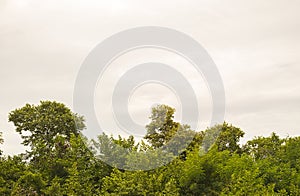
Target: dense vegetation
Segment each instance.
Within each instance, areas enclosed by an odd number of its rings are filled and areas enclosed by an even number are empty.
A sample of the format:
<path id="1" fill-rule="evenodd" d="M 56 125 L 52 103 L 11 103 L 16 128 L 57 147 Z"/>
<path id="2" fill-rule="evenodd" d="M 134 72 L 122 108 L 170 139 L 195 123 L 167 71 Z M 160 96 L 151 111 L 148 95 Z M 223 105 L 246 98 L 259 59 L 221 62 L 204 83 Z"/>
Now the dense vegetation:
<path id="1" fill-rule="evenodd" d="M 300 195 L 300 137 L 289 138 L 279 138 L 274 132 L 268 137 L 257 137 L 243 145 L 239 145 L 239 140 L 245 134 L 242 130 L 227 123 L 220 124 L 201 132 L 195 132 L 187 125 L 183 125 L 173 120 L 175 110 L 168 106 L 160 105 L 152 109 L 151 122 L 146 127 L 147 133 L 143 141 L 137 143 L 132 136 L 126 139 L 121 137 L 115 138 L 104 134 L 99 136 L 97 141 L 89 141 L 82 136 L 81 132 L 85 127 L 83 117 L 73 113 L 65 105 L 55 102 L 43 101 L 38 105 L 26 105 L 9 113 L 9 121 L 13 123 L 23 139 L 23 145 L 28 146 L 28 151 L 23 154 L 12 156 L 1 155 L 0 162 L 0 195 Z M 192 137 L 192 141 L 187 147 L 181 146 L 182 137 Z M 0 143 L 4 142 L 0 134 Z M 150 170 L 144 170 L 148 168 L 155 168 Z"/>

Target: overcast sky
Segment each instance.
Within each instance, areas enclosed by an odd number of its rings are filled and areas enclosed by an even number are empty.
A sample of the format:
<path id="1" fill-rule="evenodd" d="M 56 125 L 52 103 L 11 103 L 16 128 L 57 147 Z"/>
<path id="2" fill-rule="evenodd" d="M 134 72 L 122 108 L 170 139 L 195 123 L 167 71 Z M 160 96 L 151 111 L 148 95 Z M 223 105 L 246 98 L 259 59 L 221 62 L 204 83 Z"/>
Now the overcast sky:
<path id="1" fill-rule="evenodd" d="M 3 134 L 5 143 L 1 147 L 5 154 L 14 154 L 23 152 L 24 148 L 20 144 L 21 140 L 19 136 L 14 130 L 12 123 L 8 123 L 8 113 L 13 110 L 22 106 L 27 103 L 37 104 L 41 100 L 55 100 L 64 103 L 72 109 L 73 89 L 76 77 L 82 63 L 91 50 L 100 42 L 111 35 L 130 28 L 142 26 L 159 26 L 172 28 L 189 35 L 199 42 L 207 51 L 215 62 L 223 79 L 226 97 L 226 111 L 225 120 L 247 132 L 244 141 L 258 135 L 269 135 L 273 130 L 283 137 L 300 135 L 300 21 L 300 0 L 247 0 L 243 1 L 237 0 L 194 0 L 186 1 L 176 0 L 152 1 L 138 0 L 134 1 L 116 0 L 105 1 L 97 0 L 84 0 L 78 1 L 72 0 L 0 0 L 0 88 L 1 92 L 0 113 L 0 130 Z M 137 91 L 130 101 L 129 106 L 133 118 L 141 124 L 146 123 L 146 117 L 149 113 L 149 107 L 156 102 L 166 102 L 179 109 L 181 104 L 176 101 L 171 91 L 158 86 L 148 86 Z M 122 57 L 115 64 L 121 66 L 125 64 L 135 64 L 140 56 L 146 62 L 152 59 L 177 64 L 181 61 L 162 51 L 145 50 Z M 113 69 L 105 75 L 112 78 L 117 71 Z M 160 97 L 149 95 L 149 89 L 153 89 Z M 95 94 L 109 89 L 104 89 L 99 85 Z M 95 106 L 101 108 L 102 103 L 100 97 Z M 192 79 L 196 77 L 187 71 L 187 77 Z M 103 117 L 99 114 L 100 121 L 110 121 Z"/>

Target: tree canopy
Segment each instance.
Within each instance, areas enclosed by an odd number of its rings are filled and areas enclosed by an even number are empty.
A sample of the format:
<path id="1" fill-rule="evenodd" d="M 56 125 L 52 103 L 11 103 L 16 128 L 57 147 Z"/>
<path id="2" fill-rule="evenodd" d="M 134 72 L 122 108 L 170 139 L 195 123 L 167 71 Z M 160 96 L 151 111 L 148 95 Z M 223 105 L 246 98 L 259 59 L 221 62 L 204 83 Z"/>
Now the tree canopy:
<path id="1" fill-rule="evenodd" d="M 81 130 L 85 127 L 83 117 L 74 113 L 62 103 L 47 101 L 41 101 L 39 105 L 33 105 L 27 104 L 23 107 L 12 111 L 9 115 L 9 121 L 15 125 L 16 132 L 20 134 L 23 140 L 23 145 L 29 146 L 30 150 L 22 154 L 11 156 L 0 155 L 0 195 L 126 195 L 266 195 L 300 195 L 300 137 L 293 137 L 281 138 L 274 132 L 268 137 L 259 136 L 242 145 L 238 142 L 244 135 L 244 131 L 226 122 L 208 128 L 202 131 L 194 131 L 187 125 L 183 125 L 174 121 L 175 109 L 165 105 L 159 105 L 152 108 L 151 121 L 145 128 L 147 132 L 143 140 L 138 141 L 132 136 L 125 138 L 118 136 L 99 135 L 97 141 L 90 141 L 81 134 Z M 182 145 L 182 139 L 191 137 L 191 143 L 187 146 Z M 4 141 L 0 135 L 0 143 Z"/>

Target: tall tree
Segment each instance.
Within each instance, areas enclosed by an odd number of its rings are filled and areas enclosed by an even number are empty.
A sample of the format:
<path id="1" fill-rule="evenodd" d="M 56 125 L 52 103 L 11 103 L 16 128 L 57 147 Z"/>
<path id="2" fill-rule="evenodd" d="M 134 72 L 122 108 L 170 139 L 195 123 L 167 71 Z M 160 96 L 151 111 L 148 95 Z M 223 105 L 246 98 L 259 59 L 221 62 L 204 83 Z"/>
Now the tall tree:
<path id="1" fill-rule="evenodd" d="M 47 101 L 41 101 L 39 105 L 33 105 L 27 104 L 23 107 L 19 109 L 12 111 L 9 115 L 9 122 L 13 122 L 16 128 L 16 132 L 20 133 L 23 140 L 22 144 L 26 146 L 30 146 L 31 150 L 30 156 L 34 155 L 40 155 L 51 150 L 56 147 L 55 144 L 55 139 L 60 136 L 65 138 L 69 140 L 72 134 L 79 135 L 80 131 L 85 127 L 83 117 L 73 113 L 64 104 L 55 102 Z"/>
<path id="2" fill-rule="evenodd" d="M 31 148 L 25 155 L 26 159 L 30 160 L 30 166 L 33 170 L 37 171 L 45 177 L 47 181 L 51 181 L 53 178 L 58 177 L 63 181 L 69 176 L 68 167 L 72 167 L 65 158 L 65 154 L 72 149 L 71 142 L 72 137 L 81 137 L 80 132 L 84 127 L 84 122 L 83 117 L 73 113 L 64 104 L 50 101 L 41 101 L 39 105 L 33 105 L 27 104 L 22 108 L 12 111 L 9 115 L 9 121 L 14 123 L 16 130 L 21 136 L 23 140 L 22 144 Z"/>
<path id="3" fill-rule="evenodd" d="M 178 130 L 180 126 L 179 122 L 174 122 L 174 117 L 175 109 L 170 107 L 171 106 L 163 105 L 159 105 L 157 106 L 152 108 L 152 113 L 150 117 L 151 121 L 146 127 L 147 131 L 147 133 L 144 138 L 155 148 L 157 148 L 161 147 L 167 143 L 175 134 Z"/>

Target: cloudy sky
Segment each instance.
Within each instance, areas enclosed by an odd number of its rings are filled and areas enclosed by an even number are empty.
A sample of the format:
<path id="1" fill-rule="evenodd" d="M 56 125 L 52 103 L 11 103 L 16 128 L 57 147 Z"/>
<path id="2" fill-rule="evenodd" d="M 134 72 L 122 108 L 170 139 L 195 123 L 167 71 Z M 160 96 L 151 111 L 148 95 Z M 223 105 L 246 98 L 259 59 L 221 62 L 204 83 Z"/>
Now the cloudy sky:
<path id="1" fill-rule="evenodd" d="M 13 125 L 7 122 L 9 112 L 28 103 L 36 104 L 41 100 L 54 100 L 65 103 L 68 107 L 73 108 L 73 90 L 77 74 L 84 60 L 93 48 L 106 38 L 121 31 L 135 27 L 146 26 L 161 26 L 178 30 L 194 38 L 207 50 L 217 66 L 222 77 L 225 88 L 226 100 L 226 109 L 225 120 L 243 129 L 246 133 L 245 140 L 250 139 L 257 135 L 269 135 L 273 130 L 284 137 L 300 135 L 300 59 L 300 0 L 294 0 L 287 1 L 281 0 L 247 0 L 243 1 L 235 0 L 222 1 L 218 0 L 199 0 L 181 1 L 177 0 L 153 1 L 137 0 L 133 1 L 117 0 L 106 1 L 96 0 L 0 0 L 0 7 L 0 101 L 0 130 L 3 134 L 5 142 L 0 148 L 7 154 L 15 154 L 24 151 L 19 135 L 15 133 Z M 181 59 L 164 51 L 146 49 L 125 55 L 115 61 L 95 90 L 96 102 L 94 107 L 99 109 L 98 120 L 106 122 L 105 128 L 110 129 L 110 115 L 99 111 L 109 111 L 109 108 L 101 110 L 102 107 L 111 106 L 105 102 L 109 97 L 100 97 L 105 92 L 110 92 L 112 81 L 122 74 L 124 67 L 138 63 L 152 61 L 163 62 L 174 65 L 178 64 L 178 70 L 184 63 Z M 130 116 L 141 124 L 146 123 L 150 107 L 156 103 L 167 103 L 175 107 L 180 111 L 180 104 L 170 89 L 153 84 L 138 89 L 129 101 Z M 198 97 L 202 96 L 203 115 L 209 114 L 208 94 L 197 79 L 202 80 L 187 68 L 181 72 L 194 84 L 199 84 Z"/>

